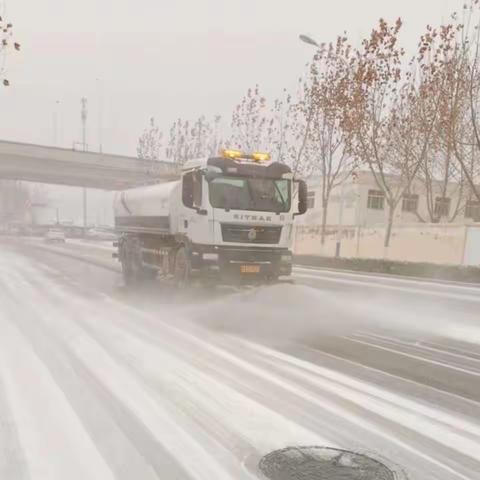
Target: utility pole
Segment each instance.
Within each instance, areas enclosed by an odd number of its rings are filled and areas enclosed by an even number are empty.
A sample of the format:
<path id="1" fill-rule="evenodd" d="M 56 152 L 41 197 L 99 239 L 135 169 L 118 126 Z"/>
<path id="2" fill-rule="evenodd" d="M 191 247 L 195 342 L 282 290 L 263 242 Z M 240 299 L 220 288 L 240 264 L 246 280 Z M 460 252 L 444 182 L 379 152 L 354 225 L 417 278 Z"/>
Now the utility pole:
<path id="1" fill-rule="evenodd" d="M 337 234 L 336 246 L 335 257 L 340 257 L 341 253 L 341 245 L 343 233 L 343 218 L 345 190 L 345 186 L 346 178 L 341 184 L 340 200 L 339 211 Z"/>
<path id="2" fill-rule="evenodd" d="M 81 101 L 81 110 L 82 132 L 82 139 L 83 151 L 85 152 L 87 151 L 86 134 L 86 125 L 88 112 L 87 109 L 87 98 L 82 96 Z M 86 187 L 83 187 L 83 220 L 84 236 L 86 235 L 87 229 L 87 191 Z"/>
<path id="3" fill-rule="evenodd" d="M 98 96 L 98 134 L 99 152 L 103 154 L 103 96 L 103 82 L 101 78 L 97 78 Z"/>
<path id="4" fill-rule="evenodd" d="M 58 113 L 60 102 L 59 100 L 56 100 L 54 109 L 53 114 L 53 119 L 52 117 L 53 123 L 53 146 L 58 146 L 59 137 L 58 132 Z"/>

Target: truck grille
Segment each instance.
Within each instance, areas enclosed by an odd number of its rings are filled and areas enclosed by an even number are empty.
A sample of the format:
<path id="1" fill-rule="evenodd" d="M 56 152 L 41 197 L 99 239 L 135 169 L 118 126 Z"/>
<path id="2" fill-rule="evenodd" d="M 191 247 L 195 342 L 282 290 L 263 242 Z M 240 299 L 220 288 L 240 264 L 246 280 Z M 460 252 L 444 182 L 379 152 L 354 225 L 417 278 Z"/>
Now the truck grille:
<path id="1" fill-rule="evenodd" d="M 258 226 L 230 224 L 221 224 L 223 242 L 249 243 L 264 244 L 278 244 L 280 240 L 282 226 Z"/>

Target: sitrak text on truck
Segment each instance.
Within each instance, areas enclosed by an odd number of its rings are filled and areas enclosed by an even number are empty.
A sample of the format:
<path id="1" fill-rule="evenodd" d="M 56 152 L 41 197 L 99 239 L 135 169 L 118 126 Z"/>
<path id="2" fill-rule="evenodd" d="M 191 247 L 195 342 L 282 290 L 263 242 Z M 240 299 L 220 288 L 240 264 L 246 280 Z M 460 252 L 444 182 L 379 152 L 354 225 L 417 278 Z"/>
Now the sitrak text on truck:
<path id="1" fill-rule="evenodd" d="M 236 150 L 223 150 L 219 156 L 189 161 L 183 167 L 180 180 L 130 189 L 116 193 L 114 208 L 116 229 L 120 233 L 117 256 L 121 262 L 125 283 L 130 284 L 153 278 L 159 273 L 174 280 L 177 286 L 185 286 L 194 278 L 208 278 L 223 283 L 256 283 L 267 282 L 292 274 L 292 245 L 294 230 L 294 217 L 306 211 L 306 185 L 304 181 L 296 179 L 288 166 L 270 160 L 268 154 L 256 153 L 248 155 Z"/>

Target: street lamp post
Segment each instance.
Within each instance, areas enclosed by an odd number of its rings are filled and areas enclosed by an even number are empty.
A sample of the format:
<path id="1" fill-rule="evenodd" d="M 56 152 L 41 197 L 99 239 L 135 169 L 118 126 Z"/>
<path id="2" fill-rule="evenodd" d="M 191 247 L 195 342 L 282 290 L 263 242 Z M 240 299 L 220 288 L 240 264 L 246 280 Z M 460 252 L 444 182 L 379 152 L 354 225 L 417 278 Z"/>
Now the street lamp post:
<path id="1" fill-rule="evenodd" d="M 52 118 L 53 128 L 53 144 L 54 146 L 58 146 L 58 138 L 59 140 L 58 131 L 58 113 L 60 102 L 59 100 L 56 100 Z"/>
<path id="2" fill-rule="evenodd" d="M 336 247 L 335 254 L 336 257 L 340 257 L 341 251 L 341 244 L 343 233 L 343 215 L 344 207 L 345 185 L 346 178 L 341 184 L 339 212 L 337 231 Z M 300 34 L 299 39 L 303 42 L 318 49 L 322 48 L 316 40 L 309 36 L 304 34 Z M 344 63 L 345 68 L 349 68 L 348 62 L 343 58 L 339 56 L 334 53 L 335 57 Z"/>
<path id="3" fill-rule="evenodd" d="M 341 252 L 341 244 L 343 233 L 343 219 L 344 203 L 345 185 L 345 181 L 341 183 L 340 201 L 339 212 L 337 232 L 336 249 L 335 256 L 340 258 Z"/>
<path id="4" fill-rule="evenodd" d="M 98 89 L 98 134 L 99 152 L 103 154 L 103 80 L 100 78 L 96 78 L 97 85 Z"/>
<path id="5" fill-rule="evenodd" d="M 322 48 L 320 44 L 310 36 L 304 34 L 300 34 L 299 37 L 300 41 L 314 47 L 318 49 Z M 338 55 L 334 52 L 332 52 L 332 56 L 333 56 L 342 62 L 347 69 L 350 67 L 348 63 L 345 59 Z"/>
<path id="6" fill-rule="evenodd" d="M 304 34 L 300 34 L 299 37 L 300 40 L 305 43 L 315 47 L 320 48 L 320 45 L 314 39 L 309 36 Z"/>

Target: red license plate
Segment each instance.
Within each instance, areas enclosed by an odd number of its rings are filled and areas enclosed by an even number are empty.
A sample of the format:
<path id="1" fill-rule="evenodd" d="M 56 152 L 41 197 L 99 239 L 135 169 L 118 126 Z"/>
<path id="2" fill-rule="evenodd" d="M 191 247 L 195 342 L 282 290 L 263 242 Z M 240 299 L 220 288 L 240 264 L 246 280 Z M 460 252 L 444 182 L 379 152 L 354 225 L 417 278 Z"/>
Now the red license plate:
<path id="1" fill-rule="evenodd" d="M 260 266 L 258 265 L 241 265 L 240 268 L 240 272 L 243 274 L 255 274 L 260 273 Z"/>

